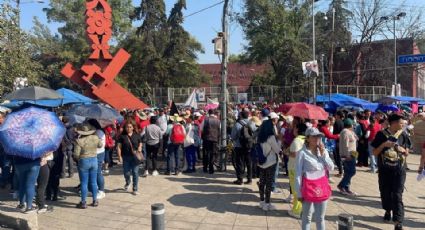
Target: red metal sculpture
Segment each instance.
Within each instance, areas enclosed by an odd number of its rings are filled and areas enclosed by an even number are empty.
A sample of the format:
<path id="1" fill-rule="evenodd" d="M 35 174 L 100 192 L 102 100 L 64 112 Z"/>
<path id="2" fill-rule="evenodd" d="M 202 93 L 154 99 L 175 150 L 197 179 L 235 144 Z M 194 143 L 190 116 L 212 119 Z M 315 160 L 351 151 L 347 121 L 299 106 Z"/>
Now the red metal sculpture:
<path id="1" fill-rule="evenodd" d="M 76 69 L 68 62 L 61 71 L 64 76 L 70 79 L 75 83 L 82 87 L 87 95 L 93 97 L 97 98 L 109 104 L 116 109 L 120 110 L 125 108 L 130 109 L 143 109 L 148 106 L 118 84 L 114 80 L 131 56 L 124 49 L 120 49 L 113 57 L 109 51 L 109 43 L 112 33 L 112 10 L 106 0 L 88 0 L 86 3 L 86 11 L 87 35 L 93 51 L 87 61 L 83 65 L 80 70 Z"/>

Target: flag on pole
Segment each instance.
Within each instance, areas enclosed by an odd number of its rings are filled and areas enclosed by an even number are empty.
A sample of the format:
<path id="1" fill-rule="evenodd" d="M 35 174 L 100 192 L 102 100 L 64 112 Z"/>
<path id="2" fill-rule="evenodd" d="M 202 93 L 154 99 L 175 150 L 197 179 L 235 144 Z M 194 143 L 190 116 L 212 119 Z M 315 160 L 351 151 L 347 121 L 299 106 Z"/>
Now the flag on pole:
<path id="1" fill-rule="evenodd" d="M 194 89 L 192 93 L 189 97 L 184 104 L 185 107 L 198 108 L 197 99 L 196 89 L 195 91 Z"/>

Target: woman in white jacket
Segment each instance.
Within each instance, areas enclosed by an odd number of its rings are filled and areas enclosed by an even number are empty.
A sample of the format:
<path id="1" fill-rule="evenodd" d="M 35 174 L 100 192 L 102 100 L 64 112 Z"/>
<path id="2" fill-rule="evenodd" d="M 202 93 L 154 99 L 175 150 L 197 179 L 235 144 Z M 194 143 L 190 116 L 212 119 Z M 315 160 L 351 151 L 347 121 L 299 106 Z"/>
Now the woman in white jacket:
<path id="1" fill-rule="evenodd" d="M 281 150 L 281 144 L 278 140 L 277 135 L 275 129 L 271 120 L 265 120 L 259 129 L 258 138 L 257 143 L 260 143 L 263 151 L 264 156 L 267 158 L 264 164 L 258 165 L 260 169 L 259 191 L 260 195 L 260 202 L 259 206 L 265 211 L 276 210 L 276 207 L 270 203 L 270 198 L 272 189 L 272 185 L 278 160 L 278 154 Z"/>

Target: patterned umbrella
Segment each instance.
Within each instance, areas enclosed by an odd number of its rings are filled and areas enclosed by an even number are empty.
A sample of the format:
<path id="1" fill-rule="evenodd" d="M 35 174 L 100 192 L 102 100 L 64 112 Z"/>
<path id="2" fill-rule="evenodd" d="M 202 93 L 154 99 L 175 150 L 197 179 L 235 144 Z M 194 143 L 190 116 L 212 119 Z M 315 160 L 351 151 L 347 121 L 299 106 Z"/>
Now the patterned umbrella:
<path id="1" fill-rule="evenodd" d="M 47 152 L 56 150 L 59 146 L 66 131 L 64 126 L 55 113 L 34 107 L 31 107 L 9 114 L 6 118 L 4 122 L 0 127 L 0 142 L 3 146 L 7 154 L 34 159 L 39 158 Z"/>
<path id="2" fill-rule="evenodd" d="M 109 125 L 114 124 L 115 120 L 119 120 L 123 117 L 119 114 L 119 112 L 112 108 L 99 104 L 91 104 L 87 105 L 77 105 L 71 108 L 66 114 L 67 116 L 71 118 L 71 121 L 75 121 L 75 123 L 79 123 L 85 119 L 93 119 L 97 120 L 102 127 L 105 127 Z"/>

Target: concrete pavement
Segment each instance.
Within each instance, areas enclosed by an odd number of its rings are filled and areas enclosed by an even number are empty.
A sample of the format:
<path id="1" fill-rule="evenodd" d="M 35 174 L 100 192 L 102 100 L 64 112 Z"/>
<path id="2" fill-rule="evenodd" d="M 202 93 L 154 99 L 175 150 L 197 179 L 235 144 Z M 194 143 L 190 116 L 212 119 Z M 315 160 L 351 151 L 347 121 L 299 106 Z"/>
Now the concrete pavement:
<path id="1" fill-rule="evenodd" d="M 150 229 L 150 205 L 154 203 L 165 203 L 165 209 L 166 229 L 236 230 L 241 229 L 247 230 L 262 229 L 300 229 L 300 221 L 288 216 L 287 211 L 291 206 L 282 200 L 288 195 L 288 181 L 286 177 L 280 176 L 279 187 L 283 189 L 283 194 L 272 194 L 272 202 L 278 206 L 278 211 L 265 212 L 257 207 L 259 200 L 258 190 L 255 182 L 251 185 L 238 186 L 231 183 L 235 179 L 233 171 L 221 172 L 212 175 L 202 173 L 174 176 L 163 176 L 140 178 L 139 185 L 140 195 L 134 196 L 121 189 L 124 184 L 121 167 L 114 168 L 109 176 L 105 176 L 106 186 L 106 198 L 101 200 L 99 207 L 93 207 L 83 210 L 74 208 L 80 199 L 74 188 L 78 183 L 78 177 L 61 180 L 61 187 L 68 199 L 51 204 L 55 206 L 53 212 L 38 215 L 39 229 Z M 377 175 L 366 172 L 367 168 L 357 168 L 358 172 L 353 179 L 352 190 L 358 193 L 358 197 L 348 197 L 342 196 L 335 191 L 336 183 L 332 185 L 334 192 L 328 205 L 326 218 L 327 229 L 336 229 L 336 221 L 339 213 L 348 213 L 354 216 L 355 222 L 355 229 L 393 229 L 393 225 L 382 223 L 383 210 L 381 209 L 377 179 Z M 407 174 L 406 189 L 404 195 L 405 213 L 406 219 L 404 225 L 407 229 L 425 229 L 425 181 L 416 182 L 416 172 L 412 171 Z M 412 156 L 408 159 L 410 168 L 415 170 L 420 156 Z M 341 179 L 332 177 L 337 182 Z M 92 202 L 90 197 L 87 202 Z"/>

